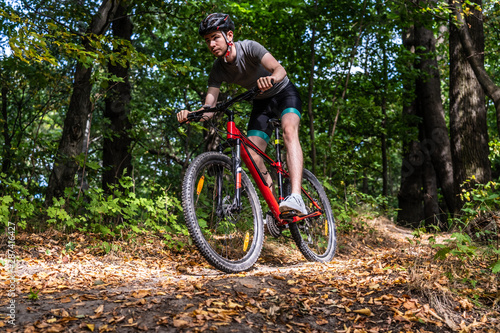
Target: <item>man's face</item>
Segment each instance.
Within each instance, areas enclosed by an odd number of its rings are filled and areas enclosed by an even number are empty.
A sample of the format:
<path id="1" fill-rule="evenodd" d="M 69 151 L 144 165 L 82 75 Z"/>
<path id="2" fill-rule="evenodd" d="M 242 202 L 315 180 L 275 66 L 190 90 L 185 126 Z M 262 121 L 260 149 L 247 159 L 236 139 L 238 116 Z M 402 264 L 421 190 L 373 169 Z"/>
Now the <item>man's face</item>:
<path id="1" fill-rule="evenodd" d="M 220 31 L 216 31 L 208 34 L 204 36 L 205 41 L 211 53 L 215 55 L 216 57 L 220 57 L 224 56 L 227 50 L 227 44 L 224 38 L 224 37 Z M 232 39 L 232 31 L 227 31 L 226 35 L 229 41 L 233 40 Z"/>

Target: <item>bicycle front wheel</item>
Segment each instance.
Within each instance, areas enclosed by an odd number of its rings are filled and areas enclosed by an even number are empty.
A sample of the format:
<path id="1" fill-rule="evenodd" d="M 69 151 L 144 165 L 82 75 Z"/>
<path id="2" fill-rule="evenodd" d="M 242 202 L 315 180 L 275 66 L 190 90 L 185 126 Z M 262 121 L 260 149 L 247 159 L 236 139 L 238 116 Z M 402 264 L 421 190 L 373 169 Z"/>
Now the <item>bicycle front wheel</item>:
<path id="1" fill-rule="evenodd" d="M 264 232 L 263 227 L 262 213 L 257 194 L 247 175 L 242 173 L 240 206 L 237 205 L 235 198 L 235 185 L 231 159 L 223 154 L 215 152 L 207 152 L 198 156 L 189 167 L 184 178 L 182 200 L 187 227 L 194 243 L 207 261 L 216 268 L 227 273 L 235 273 L 249 269 L 257 260 L 262 249 Z"/>
<path id="2" fill-rule="evenodd" d="M 336 250 L 336 228 L 331 206 L 325 192 L 323 187 L 313 173 L 304 169 L 303 173 L 302 186 L 304 190 L 302 194 L 306 208 L 309 214 L 317 209 L 316 204 L 322 212 L 321 216 L 305 219 L 296 223 L 290 223 L 289 226 L 292 237 L 305 258 L 310 261 L 323 262 L 328 262 L 334 257 Z"/>

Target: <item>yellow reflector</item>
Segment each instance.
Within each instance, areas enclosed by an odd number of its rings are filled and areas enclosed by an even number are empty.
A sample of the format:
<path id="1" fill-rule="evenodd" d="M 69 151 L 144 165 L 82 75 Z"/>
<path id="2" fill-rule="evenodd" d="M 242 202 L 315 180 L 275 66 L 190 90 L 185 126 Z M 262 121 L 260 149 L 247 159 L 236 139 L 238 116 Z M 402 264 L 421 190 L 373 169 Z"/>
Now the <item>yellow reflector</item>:
<path id="1" fill-rule="evenodd" d="M 200 194 L 203 187 L 205 177 L 203 176 L 202 176 L 199 181 L 197 187 L 197 195 L 199 195 Z"/>
<path id="2" fill-rule="evenodd" d="M 245 235 L 244 244 L 243 250 L 246 251 L 247 251 L 249 240 L 250 236 L 248 230 Z"/>
<path id="3" fill-rule="evenodd" d="M 325 224 L 325 236 L 328 236 L 328 222 L 326 219 Z"/>

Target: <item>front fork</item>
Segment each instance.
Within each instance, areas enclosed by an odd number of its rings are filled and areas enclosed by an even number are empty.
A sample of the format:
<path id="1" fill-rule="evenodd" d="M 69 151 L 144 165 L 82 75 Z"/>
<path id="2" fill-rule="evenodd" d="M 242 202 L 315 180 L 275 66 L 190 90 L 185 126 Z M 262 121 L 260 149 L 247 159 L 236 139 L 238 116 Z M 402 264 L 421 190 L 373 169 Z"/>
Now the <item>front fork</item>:
<path id="1" fill-rule="evenodd" d="M 232 204 L 228 206 L 227 198 L 224 197 L 223 187 L 228 185 L 224 183 L 224 172 L 223 167 L 219 167 L 216 171 L 216 213 L 218 217 L 223 216 L 229 212 L 236 211 L 240 212 L 242 207 L 241 200 L 242 174 L 241 159 L 241 139 L 232 139 L 235 143 L 231 143 L 227 146 L 235 147 L 232 150 L 233 167 L 232 172 L 235 182 L 235 192 Z M 222 154 L 224 147 L 220 145 L 219 149 Z"/>
<path id="2" fill-rule="evenodd" d="M 235 178 L 235 195 L 233 204 L 233 208 L 236 208 L 237 212 L 241 210 L 241 196 L 242 178 L 241 155 L 241 141 L 238 137 L 235 141 L 235 147 L 233 151 L 233 174 Z"/>

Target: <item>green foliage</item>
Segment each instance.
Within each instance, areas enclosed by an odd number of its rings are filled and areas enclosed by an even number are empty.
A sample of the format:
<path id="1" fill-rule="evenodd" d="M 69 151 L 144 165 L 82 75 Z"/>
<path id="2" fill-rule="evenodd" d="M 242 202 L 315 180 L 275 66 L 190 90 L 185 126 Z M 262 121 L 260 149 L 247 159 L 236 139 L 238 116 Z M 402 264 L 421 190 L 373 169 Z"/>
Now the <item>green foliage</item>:
<path id="1" fill-rule="evenodd" d="M 150 188 L 149 197 L 138 195 L 134 192 L 133 179 L 129 177 L 120 178 L 120 185 L 111 186 L 113 194 L 105 195 L 101 189 L 91 189 L 84 193 L 80 193 L 75 189 L 66 189 L 65 197 L 54 199 L 52 204 L 44 208 L 44 203 L 40 200 L 33 198 L 26 186 L 19 181 L 10 181 L 5 175 L 1 175 L 0 184 L 3 191 L 10 194 L 0 197 L 0 222 L 4 229 L 13 225 L 24 230 L 28 227 L 32 230 L 37 227 L 41 227 L 46 223 L 54 228 L 68 232 L 77 230 L 83 232 L 95 232 L 105 236 L 116 237 L 126 232 L 140 233 L 150 231 L 163 233 L 167 246 L 175 246 L 182 245 L 171 241 L 175 235 L 187 235 L 187 231 L 179 216 L 182 208 L 178 199 L 170 194 L 166 189 L 154 184 Z M 66 247 L 66 251 L 74 250 L 74 244 L 68 243 Z"/>
<path id="2" fill-rule="evenodd" d="M 358 191 L 355 186 L 347 186 L 342 180 L 338 187 L 332 185 L 331 180 L 323 180 L 323 185 L 332 205 L 333 212 L 337 227 L 340 232 L 348 232 L 354 228 L 354 221 L 358 220 L 359 217 L 364 216 L 364 217 L 372 215 L 385 214 L 384 210 L 381 208 L 387 205 L 387 199 L 382 196 L 375 197 L 371 195 Z"/>
<path id="3" fill-rule="evenodd" d="M 155 192 L 160 194 L 152 198 L 139 197 L 133 190 L 133 179 L 129 177 L 122 177 L 119 184 L 109 186 L 113 194 L 107 195 L 100 189 L 92 189 L 79 196 L 75 190 L 67 189 L 65 198 L 56 199 L 51 206 L 47 208 L 48 223 L 59 229 L 68 230 L 78 230 L 82 232 L 96 232 L 114 237 L 122 231 L 130 229 L 137 233 L 147 230 L 159 231 L 169 234 L 187 234 L 184 226 L 180 224 L 178 213 L 181 209 L 180 202 L 175 197 L 169 196 L 167 190 L 156 186 Z"/>
<path id="4" fill-rule="evenodd" d="M 434 247 L 439 248 L 438 252 L 436 254 L 436 258 L 442 260 L 446 259 L 447 255 L 451 255 L 457 257 L 460 261 L 464 262 L 475 258 L 477 254 L 477 247 L 471 244 L 473 243 L 471 239 L 467 234 L 461 233 L 454 233 L 451 235 L 451 239 L 446 239 L 445 242 L 447 244 L 435 244 Z"/>
<path id="5" fill-rule="evenodd" d="M 500 270 L 498 227 L 500 219 L 497 215 L 500 208 L 500 195 L 498 192 L 496 182 L 489 182 L 486 184 L 479 184 L 475 182 L 475 177 L 471 177 L 462 186 L 462 192 L 460 196 L 464 204 L 462 208 L 463 214 L 459 217 L 455 218 L 453 221 L 459 231 L 452 234 L 450 239 L 445 240 L 444 244 L 434 244 L 433 246 L 439 249 L 436 255 L 437 259 L 446 259 L 448 255 L 457 258 L 462 262 L 472 261 L 477 258 L 484 258 L 491 262 L 490 267 L 493 273 L 498 273 Z"/>
<path id="6" fill-rule="evenodd" d="M 464 203 L 462 210 L 465 213 L 460 216 L 458 221 L 460 227 L 467 228 L 476 219 L 482 216 L 485 216 L 489 214 L 493 214 L 493 218 L 496 218 L 496 213 L 500 208 L 500 195 L 497 190 L 497 183 L 492 181 L 484 184 L 475 183 L 475 177 L 473 176 L 464 183 L 460 197 Z"/>
<path id="7" fill-rule="evenodd" d="M 39 294 L 40 290 L 34 290 L 31 288 L 30 287 L 30 291 L 28 295 L 28 299 L 31 301 L 37 301 L 39 298 Z"/>
<path id="8" fill-rule="evenodd" d="M 4 174 L 0 174 L 0 184 L 3 194 L 0 198 L 0 224 L 6 228 L 10 225 L 14 224 L 17 228 L 25 229 L 27 225 L 27 221 L 34 217 L 36 213 L 36 209 L 39 204 L 39 202 L 30 196 L 29 190 L 19 181 L 14 181 L 10 179 Z"/>

